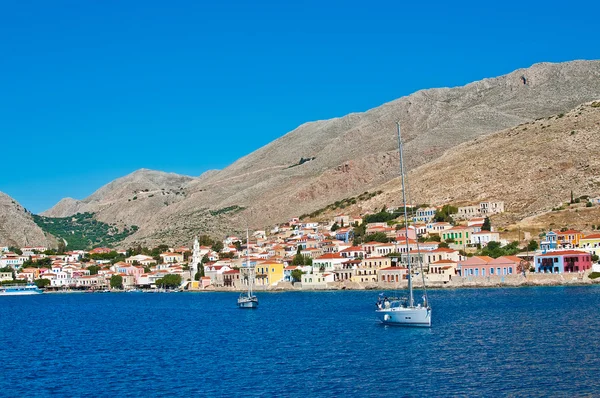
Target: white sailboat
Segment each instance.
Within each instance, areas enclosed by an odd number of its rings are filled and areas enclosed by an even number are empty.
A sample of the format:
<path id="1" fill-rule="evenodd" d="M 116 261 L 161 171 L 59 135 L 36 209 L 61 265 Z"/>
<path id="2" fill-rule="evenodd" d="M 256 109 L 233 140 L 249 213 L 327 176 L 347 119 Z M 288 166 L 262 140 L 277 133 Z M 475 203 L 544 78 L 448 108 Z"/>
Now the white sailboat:
<path id="1" fill-rule="evenodd" d="M 249 234 L 247 229 L 246 250 L 247 254 L 246 259 L 246 264 L 243 268 L 247 276 L 248 280 L 248 291 L 241 293 L 237 300 L 237 304 L 239 308 L 246 308 L 251 309 L 258 308 L 258 299 L 254 294 L 253 296 L 252 287 L 254 279 L 254 269 L 250 266 L 249 255 Z"/>
<path id="2" fill-rule="evenodd" d="M 424 294 L 422 303 L 415 304 L 412 279 L 412 266 L 409 251 L 408 228 L 408 221 L 406 197 L 405 177 L 403 159 L 403 151 L 399 121 L 397 124 L 397 130 L 400 160 L 400 168 L 401 176 L 406 236 L 408 279 L 408 284 L 409 296 L 405 299 L 389 299 L 380 297 L 377 303 L 377 308 L 376 312 L 379 319 L 383 324 L 388 325 L 422 327 L 431 327 L 431 308 L 427 299 L 427 294 L 423 277 Z M 423 275 L 422 268 L 421 275 Z"/>

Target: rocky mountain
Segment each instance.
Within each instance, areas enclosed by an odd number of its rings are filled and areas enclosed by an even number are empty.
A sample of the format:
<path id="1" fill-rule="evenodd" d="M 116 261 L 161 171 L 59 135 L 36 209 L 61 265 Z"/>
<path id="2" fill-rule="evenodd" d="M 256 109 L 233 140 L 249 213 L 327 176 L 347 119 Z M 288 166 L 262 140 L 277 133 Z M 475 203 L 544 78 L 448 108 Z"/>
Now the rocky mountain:
<path id="1" fill-rule="evenodd" d="M 127 176 L 104 187 L 78 205 L 72 202 L 61 203 L 44 214 L 65 215 L 84 210 L 97 213 L 98 219 L 108 223 L 126 223 L 141 228 L 123 244 L 168 242 L 172 243 L 187 242 L 194 234 L 207 232 L 217 235 L 250 226 L 261 227 L 284 220 L 291 216 L 307 213 L 338 200 L 379 187 L 397 176 L 396 134 L 395 121 L 401 121 L 408 168 L 412 169 L 437 160 L 452 148 L 491 133 L 569 110 L 582 103 L 600 98 L 600 61 L 575 61 L 559 64 L 542 63 L 496 78 L 486 79 L 460 87 L 423 90 L 362 113 L 357 113 L 334 119 L 307 123 L 219 171 L 212 171 L 195 179 L 169 175 L 169 187 L 146 191 L 131 186 Z M 150 171 L 139 171 L 143 175 Z"/>
<path id="2" fill-rule="evenodd" d="M 595 197 L 600 195 L 600 141 L 600 100 L 578 106 L 570 111 L 532 121 L 456 146 L 439 158 L 412 170 L 408 175 L 410 199 L 411 203 L 444 204 L 467 204 L 487 200 L 504 200 L 507 213 L 498 218 L 500 225 L 508 225 L 519 220 L 560 209 L 563 204 L 568 202 L 572 191 L 575 197 L 586 196 Z M 349 210 L 356 212 L 370 211 L 381 208 L 385 204 L 401 204 L 401 182 L 399 177 L 381 186 L 383 193 Z M 588 219 L 586 223 L 600 225 L 600 219 Z M 577 215 L 571 214 L 574 221 Z"/>
<path id="3" fill-rule="evenodd" d="M 58 243 L 56 238 L 43 232 L 41 228 L 34 222 L 30 213 L 22 206 L 11 197 L 1 192 L 0 193 L 0 245 L 7 246 L 15 246 L 19 247 L 28 246 L 41 245 L 49 247 L 57 247 Z"/>

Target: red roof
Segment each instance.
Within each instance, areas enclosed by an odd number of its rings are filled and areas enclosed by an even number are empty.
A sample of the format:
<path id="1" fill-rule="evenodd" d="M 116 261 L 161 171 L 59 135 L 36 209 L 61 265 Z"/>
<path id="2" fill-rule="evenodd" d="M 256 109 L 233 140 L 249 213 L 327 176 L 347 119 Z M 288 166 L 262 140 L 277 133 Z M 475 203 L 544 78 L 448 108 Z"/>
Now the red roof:
<path id="1" fill-rule="evenodd" d="M 584 236 L 583 239 L 600 239 L 600 234 L 592 234 L 590 235 Z"/>
<path id="2" fill-rule="evenodd" d="M 397 267 L 387 267 L 379 269 L 379 271 L 395 271 L 393 270 L 400 271 L 405 270 L 408 268 L 400 266 L 395 266 Z"/>
<path id="3" fill-rule="evenodd" d="M 317 260 L 328 259 L 343 259 L 343 257 L 338 253 L 327 253 L 317 258 Z"/>

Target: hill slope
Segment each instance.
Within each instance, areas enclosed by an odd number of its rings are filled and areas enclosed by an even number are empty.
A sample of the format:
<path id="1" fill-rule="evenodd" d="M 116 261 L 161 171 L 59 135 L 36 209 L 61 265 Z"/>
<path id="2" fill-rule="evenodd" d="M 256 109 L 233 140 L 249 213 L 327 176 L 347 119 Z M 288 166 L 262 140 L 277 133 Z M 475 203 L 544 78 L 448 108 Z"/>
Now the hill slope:
<path id="1" fill-rule="evenodd" d="M 500 223 L 507 225 L 519 219 L 550 211 L 570 199 L 571 190 L 576 197 L 584 195 L 596 196 L 600 194 L 600 159 L 597 155 L 600 151 L 600 101 L 581 105 L 568 112 L 530 122 L 459 145 L 436 160 L 413 170 L 409 174 L 411 201 L 415 203 L 443 204 L 448 203 L 463 204 L 484 200 L 503 200 L 508 213 L 499 218 Z M 381 186 L 383 193 L 353 210 L 358 211 L 378 208 L 385 203 L 400 204 L 401 192 L 401 180 L 397 178 Z M 590 220 L 590 225 L 599 220 Z"/>
<path id="2" fill-rule="evenodd" d="M 58 243 L 56 238 L 43 232 L 41 228 L 37 226 L 33 220 L 32 215 L 28 212 L 17 202 L 12 198 L 4 193 L 0 192 L 0 246 L 15 246 L 19 247 L 28 246 L 35 246 L 39 245 L 49 247 L 57 247 Z"/>
<path id="3" fill-rule="evenodd" d="M 103 222 L 139 225 L 139 231 L 127 239 L 126 244 L 188 241 L 195 233 L 204 232 L 219 234 L 248 225 L 259 227 L 282 221 L 291 216 L 310 212 L 338 200 L 377 188 L 397 175 L 395 121 L 401 120 L 408 168 L 415 168 L 438 158 L 451 148 L 484 135 L 549 115 L 566 111 L 581 103 L 600 98 L 600 61 L 575 61 L 558 64 L 538 64 L 497 78 L 487 79 L 461 87 L 424 90 L 367 111 L 329 120 L 307 123 L 271 143 L 240 159 L 224 170 L 207 173 L 199 178 L 189 180 L 169 197 L 161 194 L 162 201 L 143 194 L 133 202 L 131 188 L 120 188 L 124 181 L 116 180 L 108 193 L 104 188 L 82 202 L 86 204 L 79 209 L 95 213 Z M 230 212 L 218 212 L 233 206 L 246 208 Z M 47 214 L 57 216 L 52 209 Z"/>

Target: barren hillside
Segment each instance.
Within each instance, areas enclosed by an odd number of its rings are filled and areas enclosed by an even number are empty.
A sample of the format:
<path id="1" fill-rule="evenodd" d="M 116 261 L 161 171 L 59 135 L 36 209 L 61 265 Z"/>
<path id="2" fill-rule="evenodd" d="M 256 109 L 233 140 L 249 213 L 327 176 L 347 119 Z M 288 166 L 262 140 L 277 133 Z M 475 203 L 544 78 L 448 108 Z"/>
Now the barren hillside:
<path id="1" fill-rule="evenodd" d="M 576 197 L 584 195 L 596 196 L 600 194 L 600 106 L 600 102 L 583 104 L 568 112 L 530 122 L 459 145 L 438 159 L 411 171 L 408 177 L 412 202 L 438 205 L 448 203 L 463 204 L 486 200 L 501 200 L 505 202 L 507 213 L 496 219 L 500 225 L 509 225 L 522 218 L 532 217 L 531 227 L 538 224 L 532 220 L 540 218 L 531 216 L 544 214 L 570 200 L 571 190 Z M 381 186 L 384 193 L 363 204 L 361 208 L 351 209 L 355 211 L 365 211 L 378 208 L 384 204 L 401 204 L 401 181 L 397 178 Z M 579 215 L 573 214 L 573 221 L 581 222 Z M 594 224 L 595 219 L 588 224 Z"/>
<path id="2" fill-rule="evenodd" d="M 124 243 L 186 242 L 196 233 L 208 232 L 217 235 L 249 225 L 259 227 L 282 221 L 291 216 L 313 211 L 337 200 L 376 188 L 397 176 L 395 121 L 401 120 L 408 167 L 413 168 L 435 160 L 454 147 L 487 134 L 553 114 L 567 111 L 577 105 L 600 97 L 600 61 L 575 61 L 561 64 L 538 64 L 497 78 L 487 79 L 461 87 L 424 90 L 364 112 L 329 120 L 307 123 L 220 171 L 212 171 L 181 186 L 179 181 L 171 186 L 169 196 L 158 191 L 139 194 L 133 201 L 134 189 L 120 187 L 124 181 L 116 180 L 110 190 L 102 189 L 84 201 L 85 205 L 76 209 L 96 212 L 101 221 L 138 225 L 141 229 Z M 60 205 L 72 212 L 77 207 Z M 59 208 L 50 210 L 47 214 L 57 214 Z M 432 193 L 431 198 L 445 195 Z M 70 213 L 61 210 L 61 216 Z"/>
<path id="3" fill-rule="evenodd" d="M 31 215 L 17 202 L 12 198 L 4 193 L 0 192 L 0 246 L 15 246 L 20 247 L 30 245 L 30 246 L 39 245 L 50 247 L 57 247 L 58 241 L 52 236 L 44 233 L 34 222 Z"/>

